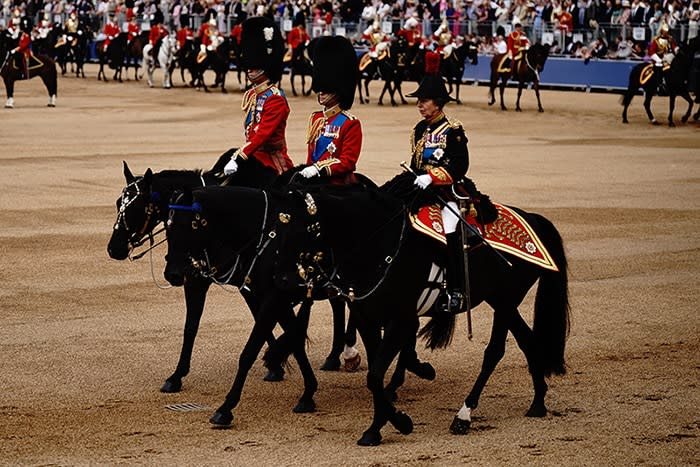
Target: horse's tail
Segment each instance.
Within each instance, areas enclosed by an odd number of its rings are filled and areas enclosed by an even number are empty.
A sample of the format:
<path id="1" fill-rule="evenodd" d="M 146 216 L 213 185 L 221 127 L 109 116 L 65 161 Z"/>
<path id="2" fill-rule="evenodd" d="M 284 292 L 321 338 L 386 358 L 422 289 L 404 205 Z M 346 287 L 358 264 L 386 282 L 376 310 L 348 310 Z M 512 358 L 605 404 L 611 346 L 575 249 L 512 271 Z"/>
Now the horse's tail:
<path id="1" fill-rule="evenodd" d="M 566 370 L 564 353 L 570 325 L 570 308 L 568 294 L 568 268 L 562 239 L 554 225 L 544 217 L 538 215 L 538 221 L 542 227 L 540 234 L 555 262 L 558 267 L 559 271 L 546 270 L 541 274 L 535 300 L 534 321 L 533 330 L 538 351 L 542 358 L 543 370 L 546 376 L 565 374 Z"/>
<path id="2" fill-rule="evenodd" d="M 418 336 L 426 341 L 426 348 L 433 350 L 440 348 L 446 348 L 451 342 L 454 334 L 455 322 L 455 315 L 450 313 L 438 313 L 432 317 L 428 323 L 419 331 Z"/>
<path id="3" fill-rule="evenodd" d="M 628 84 L 628 88 L 619 100 L 620 105 L 627 107 L 631 102 L 634 97 L 636 92 L 639 87 L 638 85 L 641 72 L 641 69 L 638 64 L 631 72 L 629 78 Z"/>

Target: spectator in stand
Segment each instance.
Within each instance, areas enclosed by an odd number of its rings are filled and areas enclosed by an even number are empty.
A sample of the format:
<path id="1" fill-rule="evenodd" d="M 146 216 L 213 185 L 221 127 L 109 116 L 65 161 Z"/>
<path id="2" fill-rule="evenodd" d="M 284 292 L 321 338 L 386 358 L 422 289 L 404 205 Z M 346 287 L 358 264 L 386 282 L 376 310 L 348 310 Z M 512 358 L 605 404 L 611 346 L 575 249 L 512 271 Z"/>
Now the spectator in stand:
<path id="1" fill-rule="evenodd" d="M 692 39 L 698 36 L 698 32 L 700 19 L 700 0 L 695 0 L 690 6 L 687 11 L 688 25 L 688 40 Z"/>
<path id="2" fill-rule="evenodd" d="M 629 0 L 622 0 L 622 12 L 618 20 L 618 24 L 627 25 L 631 24 L 631 6 Z"/>
<path id="3" fill-rule="evenodd" d="M 612 18 L 614 10 L 613 1 L 611 0 L 605 0 L 604 5 L 599 6 L 596 11 L 596 18 L 595 18 L 599 25 L 603 25 L 603 27 L 607 27 L 607 25 L 612 23 Z"/>
<path id="4" fill-rule="evenodd" d="M 630 15 L 630 22 L 632 26 L 639 26 L 643 24 L 644 20 L 644 15 L 645 5 L 639 0 L 632 0 Z"/>
<path id="5" fill-rule="evenodd" d="M 497 6 L 494 12 L 495 19 L 497 27 L 500 26 L 505 27 L 505 25 L 509 23 L 510 14 L 509 9 L 504 0 L 498 0 Z"/>

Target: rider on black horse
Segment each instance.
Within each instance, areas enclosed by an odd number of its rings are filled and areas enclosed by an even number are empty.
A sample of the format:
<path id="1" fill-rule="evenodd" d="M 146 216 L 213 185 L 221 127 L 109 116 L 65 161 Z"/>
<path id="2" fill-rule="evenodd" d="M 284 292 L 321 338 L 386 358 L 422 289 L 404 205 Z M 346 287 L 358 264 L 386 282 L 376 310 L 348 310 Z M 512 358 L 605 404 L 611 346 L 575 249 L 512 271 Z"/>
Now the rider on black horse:
<path id="1" fill-rule="evenodd" d="M 15 48 L 10 50 L 10 52 L 14 57 L 16 68 L 20 70 L 21 74 L 20 79 L 29 79 L 29 61 L 32 54 L 31 44 L 32 42 L 31 37 L 32 25 L 30 20 L 25 16 L 20 19 L 19 24 L 19 29 L 17 29 L 18 40 L 18 44 Z"/>
<path id="2" fill-rule="evenodd" d="M 425 206 L 440 203 L 442 225 L 435 228 L 444 230 L 447 243 L 446 278 L 447 286 L 447 297 L 435 308 L 442 313 L 456 313 L 464 311 L 467 303 L 466 286 L 465 250 L 460 225 L 459 210 L 453 190 L 453 185 L 460 183 L 468 170 L 469 158 L 467 145 L 468 140 L 461 122 L 446 116 L 442 109 L 448 102 L 454 100 L 450 97 L 440 76 L 432 74 L 424 77 L 416 91 L 406 97 L 418 97 L 417 108 L 423 118 L 413 129 L 411 135 L 411 169 L 417 175 L 414 184 L 425 191 L 418 204 Z"/>

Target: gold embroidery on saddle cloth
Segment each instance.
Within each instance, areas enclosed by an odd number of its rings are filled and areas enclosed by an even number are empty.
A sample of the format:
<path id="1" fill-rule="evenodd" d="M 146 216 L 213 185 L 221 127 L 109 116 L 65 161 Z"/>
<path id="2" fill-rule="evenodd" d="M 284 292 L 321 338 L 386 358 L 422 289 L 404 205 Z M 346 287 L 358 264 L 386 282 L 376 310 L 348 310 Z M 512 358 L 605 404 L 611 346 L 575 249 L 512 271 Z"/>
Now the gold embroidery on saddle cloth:
<path id="1" fill-rule="evenodd" d="M 641 69 L 640 75 L 639 82 L 640 80 L 640 85 L 644 85 L 653 77 L 654 73 L 654 66 L 651 64 L 647 64 L 646 66 Z"/>

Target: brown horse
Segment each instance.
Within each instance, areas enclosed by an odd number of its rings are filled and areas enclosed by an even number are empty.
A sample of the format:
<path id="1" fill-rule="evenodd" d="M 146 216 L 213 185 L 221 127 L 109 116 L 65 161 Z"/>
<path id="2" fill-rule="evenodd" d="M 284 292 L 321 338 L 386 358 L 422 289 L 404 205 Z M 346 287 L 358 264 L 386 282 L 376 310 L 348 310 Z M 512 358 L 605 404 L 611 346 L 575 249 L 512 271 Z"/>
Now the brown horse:
<path id="1" fill-rule="evenodd" d="M 55 62 L 51 57 L 42 54 L 38 55 L 31 55 L 28 60 L 28 77 L 23 77 L 24 71 L 22 66 L 17 62 L 20 60 L 8 51 L 4 55 L 0 71 L 0 75 L 3 79 L 6 91 L 7 97 L 5 108 L 14 108 L 14 103 L 13 94 L 15 81 L 26 79 L 30 79 L 36 76 L 40 76 L 48 91 L 49 96 L 48 107 L 55 107 L 57 94 L 57 72 Z"/>
<path id="2" fill-rule="evenodd" d="M 520 101 L 522 90 L 526 83 L 532 82 L 536 94 L 538 105 L 538 111 L 543 112 L 544 110 L 541 103 L 539 89 L 539 74 L 543 69 L 549 53 L 550 45 L 543 45 L 538 43 L 530 47 L 525 53 L 523 59 L 513 63 L 513 70 L 503 69 L 502 62 L 504 58 L 504 54 L 498 54 L 494 56 L 491 62 L 491 71 L 489 95 L 489 105 L 493 105 L 495 101 L 494 91 L 500 80 L 500 96 L 501 110 L 507 110 L 504 104 L 503 95 L 505 87 L 509 79 L 513 79 L 518 81 L 518 92 L 516 104 L 516 111 L 521 112 Z"/>

